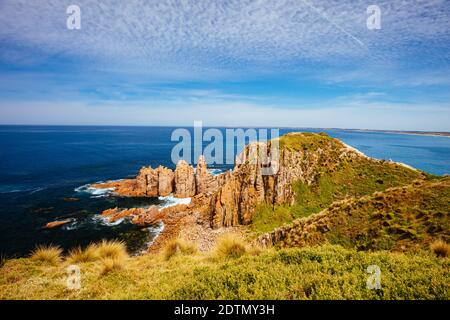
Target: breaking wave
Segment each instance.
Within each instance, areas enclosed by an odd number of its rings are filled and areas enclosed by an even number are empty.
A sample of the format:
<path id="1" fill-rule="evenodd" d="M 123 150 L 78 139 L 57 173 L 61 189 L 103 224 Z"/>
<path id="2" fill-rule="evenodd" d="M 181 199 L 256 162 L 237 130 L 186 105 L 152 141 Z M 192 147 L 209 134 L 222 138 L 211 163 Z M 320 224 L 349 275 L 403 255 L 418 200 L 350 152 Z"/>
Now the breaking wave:
<path id="1" fill-rule="evenodd" d="M 159 209 L 166 208 L 178 205 L 187 205 L 191 203 L 191 198 L 175 198 L 175 197 L 171 195 L 169 196 L 161 197 L 161 196 L 157 199 L 164 202 L 163 203 L 159 205 Z"/>

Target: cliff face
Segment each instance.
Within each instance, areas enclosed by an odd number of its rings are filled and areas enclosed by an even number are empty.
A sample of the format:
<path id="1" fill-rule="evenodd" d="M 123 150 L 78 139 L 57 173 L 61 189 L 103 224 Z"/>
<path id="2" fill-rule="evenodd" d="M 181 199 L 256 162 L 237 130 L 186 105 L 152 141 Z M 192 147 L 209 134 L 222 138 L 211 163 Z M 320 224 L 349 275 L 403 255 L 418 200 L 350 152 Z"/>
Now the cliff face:
<path id="1" fill-rule="evenodd" d="M 225 182 L 213 196 L 211 200 L 210 211 L 212 227 L 230 226 L 240 224 L 249 224 L 252 220 L 257 204 L 262 203 L 271 205 L 286 204 L 293 204 L 295 200 L 293 188 L 294 183 L 299 181 L 310 185 L 325 170 L 334 170 L 343 161 L 350 161 L 356 158 L 365 156 L 349 148 L 337 140 L 324 135 L 292 133 L 279 139 L 279 153 L 271 154 L 270 146 L 261 150 L 265 151 L 260 154 L 261 144 L 249 144 L 238 158 L 242 160 L 229 175 Z M 267 163 L 276 170 L 271 174 L 264 174 L 263 169 L 267 167 Z"/>

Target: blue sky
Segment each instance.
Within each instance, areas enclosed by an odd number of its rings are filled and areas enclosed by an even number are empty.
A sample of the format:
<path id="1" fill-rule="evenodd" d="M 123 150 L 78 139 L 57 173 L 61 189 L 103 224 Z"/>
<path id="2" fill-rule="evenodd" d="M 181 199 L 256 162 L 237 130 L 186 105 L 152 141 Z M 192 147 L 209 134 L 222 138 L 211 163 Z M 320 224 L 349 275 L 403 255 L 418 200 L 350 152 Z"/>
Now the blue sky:
<path id="1" fill-rule="evenodd" d="M 221 126 L 326 127 L 450 131 L 450 5 L 448 1 L 419 0 L 361 1 L 278 0 L 240 1 L 161 1 L 0 0 L 0 124 L 168 125 L 192 125 L 194 120 L 202 120 L 205 125 Z M 81 30 L 66 29 L 66 9 L 71 3 L 81 7 Z M 369 30 L 366 25 L 367 6 L 377 4 L 381 11 L 381 30 Z"/>

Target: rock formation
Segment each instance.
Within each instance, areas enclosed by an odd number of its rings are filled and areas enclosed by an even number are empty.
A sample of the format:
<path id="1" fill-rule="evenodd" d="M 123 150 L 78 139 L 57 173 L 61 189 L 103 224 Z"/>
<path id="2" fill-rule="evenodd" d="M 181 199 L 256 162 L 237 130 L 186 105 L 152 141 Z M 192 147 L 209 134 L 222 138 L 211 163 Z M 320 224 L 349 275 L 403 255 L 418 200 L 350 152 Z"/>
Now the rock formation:
<path id="1" fill-rule="evenodd" d="M 73 220 L 69 219 L 64 219 L 66 220 L 59 220 L 47 223 L 44 227 L 44 228 L 49 229 L 59 227 L 63 225 L 71 222 Z"/>
<path id="2" fill-rule="evenodd" d="M 195 176 L 196 188 L 197 194 L 210 194 L 217 190 L 220 181 L 208 171 L 206 161 L 204 156 L 200 156 L 197 166 Z"/>
<path id="3" fill-rule="evenodd" d="M 321 175 L 339 171 L 342 166 L 352 166 L 355 162 L 367 161 L 363 164 L 378 163 L 382 160 L 370 159 L 360 152 L 325 134 L 299 133 L 291 133 L 266 143 L 252 143 L 246 146 L 243 151 L 237 158 L 235 168 L 231 171 L 215 176 L 209 173 L 203 155 L 199 159 L 196 171 L 189 164 L 182 160 L 177 164 L 175 171 L 161 166 L 155 169 L 148 167 L 142 168 L 136 178 L 98 185 L 93 187 L 113 188 L 116 194 L 128 196 L 147 196 L 151 197 L 164 196 L 173 193 L 175 197 L 183 198 L 188 197 L 201 197 L 202 209 L 196 208 L 196 212 L 202 212 L 202 219 L 213 228 L 232 226 L 251 223 L 258 205 L 263 204 L 274 206 L 282 204 L 291 205 L 296 202 L 295 186 L 297 182 L 308 186 L 318 181 Z M 148 216 L 149 221 L 153 221 L 156 214 L 147 212 L 132 213 L 136 216 Z"/>
<path id="4" fill-rule="evenodd" d="M 325 134 L 297 133 L 290 133 L 278 139 L 279 145 L 278 152 L 274 153 L 270 146 L 271 141 L 267 147 L 260 143 L 249 144 L 238 157 L 238 163 L 217 191 L 211 196 L 210 209 L 210 223 L 213 228 L 243 224 L 248 224 L 252 221 L 257 205 L 263 203 L 273 206 L 283 204 L 292 205 L 295 201 L 294 185 L 299 182 L 310 186 L 325 172 L 332 172 L 338 169 L 342 163 L 350 163 L 359 159 L 365 161 L 380 162 L 381 160 L 371 159 L 360 152 Z M 275 169 L 271 174 L 264 170 L 268 164 Z"/>
<path id="5" fill-rule="evenodd" d="M 161 166 L 157 168 L 147 167 L 142 167 L 135 179 L 128 179 L 91 185 L 92 188 L 102 189 L 109 188 L 113 189 L 115 194 L 123 196 L 137 197 L 139 196 L 150 197 L 167 196 L 173 193 L 175 197 L 181 198 L 192 197 L 198 194 L 213 194 L 225 181 L 226 175 L 213 176 L 208 170 L 204 156 L 200 156 L 196 171 L 195 172 L 193 167 L 183 160 L 180 160 L 176 167 L 175 171 L 165 167 Z"/>
<path id="6" fill-rule="evenodd" d="M 184 160 L 180 160 L 177 165 L 175 171 L 175 196 L 180 198 L 193 197 L 196 193 L 196 189 L 194 173 L 194 168 L 191 166 Z"/>

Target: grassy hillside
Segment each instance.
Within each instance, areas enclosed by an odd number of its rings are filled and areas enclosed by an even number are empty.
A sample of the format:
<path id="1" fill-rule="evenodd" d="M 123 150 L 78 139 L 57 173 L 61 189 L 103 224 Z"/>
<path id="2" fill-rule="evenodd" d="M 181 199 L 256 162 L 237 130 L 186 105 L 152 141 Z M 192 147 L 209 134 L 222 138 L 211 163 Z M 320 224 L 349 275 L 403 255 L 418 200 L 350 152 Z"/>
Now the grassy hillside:
<path id="1" fill-rule="evenodd" d="M 270 231 L 297 218 L 306 217 L 312 214 L 317 213 L 326 208 L 335 201 L 351 197 L 358 197 L 371 194 L 376 191 L 382 191 L 388 188 L 407 184 L 416 179 L 424 179 L 431 176 L 419 171 L 414 170 L 398 164 L 361 157 L 342 161 L 337 159 L 341 153 L 342 144 L 336 139 L 330 137 L 325 134 L 303 134 L 299 135 L 286 135 L 280 138 L 280 150 L 287 149 L 302 152 L 316 152 L 320 147 L 327 152 L 327 162 L 322 164 L 321 172 L 317 179 L 310 185 L 300 182 L 294 183 L 294 188 L 296 200 L 293 206 L 282 205 L 273 207 L 263 204 L 258 206 L 251 228 L 258 234 Z"/>
<path id="2" fill-rule="evenodd" d="M 285 234 L 279 243 L 280 246 L 296 246 L 315 245 L 323 243 L 339 244 L 348 248 L 355 248 L 359 250 L 402 250 L 428 247 L 430 243 L 438 239 L 450 240 L 450 224 L 449 220 L 450 208 L 450 177 L 428 180 L 423 180 L 401 187 L 393 188 L 364 197 L 352 198 L 335 203 L 321 213 L 304 219 L 297 220 L 289 227 L 285 227 Z"/>
<path id="3" fill-rule="evenodd" d="M 318 248 L 296 249 L 268 249 L 261 252 L 256 251 L 239 254 L 237 258 L 194 253 L 188 254 L 178 253 L 172 256 L 151 254 L 127 259 L 115 268 L 110 266 L 105 270 L 105 263 L 100 261 L 77 262 L 81 269 L 81 290 L 68 290 L 66 286 L 66 267 L 73 262 L 65 261 L 53 264 L 27 259 L 9 260 L 0 270 L 0 299 L 450 299 L 448 285 L 450 281 L 449 258 L 437 258 L 429 252 L 424 251 L 414 255 L 382 252 L 376 253 L 360 252 L 344 249 L 338 246 L 327 246 Z M 365 287 L 369 275 L 366 271 L 367 267 L 374 264 L 381 268 L 381 290 L 370 290 Z"/>

